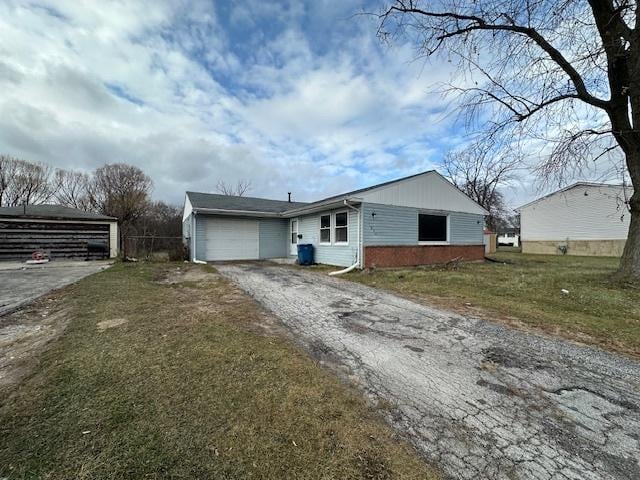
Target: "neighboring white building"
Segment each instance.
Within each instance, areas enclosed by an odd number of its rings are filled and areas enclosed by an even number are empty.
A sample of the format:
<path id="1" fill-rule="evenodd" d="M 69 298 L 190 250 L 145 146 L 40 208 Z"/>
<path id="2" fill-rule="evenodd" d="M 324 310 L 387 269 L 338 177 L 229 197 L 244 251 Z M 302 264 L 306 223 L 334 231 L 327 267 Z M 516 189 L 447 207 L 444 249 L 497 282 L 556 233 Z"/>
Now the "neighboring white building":
<path id="1" fill-rule="evenodd" d="M 518 233 L 514 232 L 503 232 L 497 235 L 497 242 L 498 246 L 504 245 L 518 248 L 520 244 L 519 241 L 519 237 Z"/>
<path id="2" fill-rule="evenodd" d="M 634 191 L 630 187 L 597 183 L 580 182 L 552 193 L 520 207 L 521 223 L 521 240 L 523 253 L 560 254 L 606 256 L 621 256 L 629 229 L 630 215 L 627 202 Z"/>

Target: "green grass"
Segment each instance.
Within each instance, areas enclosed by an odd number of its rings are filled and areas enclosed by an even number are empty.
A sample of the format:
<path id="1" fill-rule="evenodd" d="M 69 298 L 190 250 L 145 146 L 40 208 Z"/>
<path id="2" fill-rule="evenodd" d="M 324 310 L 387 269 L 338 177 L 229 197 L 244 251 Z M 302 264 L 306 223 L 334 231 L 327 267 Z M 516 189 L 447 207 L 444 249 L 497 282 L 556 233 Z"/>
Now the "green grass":
<path id="1" fill-rule="evenodd" d="M 407 444 L 397 437 L 359 393 L 344 385 L 288 341 L 264 329 L 268 316 L 253 302 L 210 270 L 181 266 L 196 274 L 172 284 L 162 281 L 178 268 L 177 264 L 120 264 L 64 290 L 60 305 L 71 310 L 71 321 L 65 333 L 34 362 L 32 374 L 11 392 L 6 392 L 0 405 L 0 477 L 61 479 L 180 478 L 245 479 L 436 478 L 434 473 Z M 98 323 L 121 318 L 127 322 L 101 331 Z"/>
<path id="2" fill-rule="evenodd" d="M 634 355 L 640 355 L 640 288 L 636 285 L 621 284 L 612 278 L 620 260 L 614 258 L 529 255 L 514 253 L 497 253 L 493 257 L 511 263 L 469 263 L 460 265 L 458 269 L 449 271 L 441 267 L 426 267 L 380 270 L 370 273 L 352 273 L 345 277 L 351 280 L 386 289 L 471 314 L 484 314 L 488 319 L 518 323 Z M 569 294 L 562 294 L 561 289 L 569 290 Z"/>

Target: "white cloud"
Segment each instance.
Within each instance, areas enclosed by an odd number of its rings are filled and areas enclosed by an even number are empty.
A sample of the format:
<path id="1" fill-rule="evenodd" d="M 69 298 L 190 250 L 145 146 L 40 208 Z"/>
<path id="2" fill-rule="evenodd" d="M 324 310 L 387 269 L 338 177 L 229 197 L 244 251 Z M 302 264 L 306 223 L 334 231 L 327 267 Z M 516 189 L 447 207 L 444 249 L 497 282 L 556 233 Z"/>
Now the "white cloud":
<path id="1" fill-rule="evenodd" d="M 412 61 L 412 49 L 402 45 L 392 49 L 382 48 L 375 37 L 375 26 L 361 17 L 352 17 L 339 2 L 291 2 L 283 7 L 261 1 L 235 5 L 227 12 L 216 11 L 212 2 L 133 1 L 102 4 L 59 0 L 42 7 L 29 1 L 0 4 L 0 87 L 0 151 L 60 167 L 90 170 L 106 162 L 127 162 L 139 166 L 154 178 L 156 196 L 180 204 L 185 189 L 211 191 L 219 178 L 232 182 L 243 177 L 253 181 L 252 194 L 283 198 L 291 190 L 297 199 L 311 199 L 428 168 L 437 163 L 451 121 L 443 117 L 444 100 L 428 92 L 431 84 L 448 79 L 447 65 L 436 68 Z"/>

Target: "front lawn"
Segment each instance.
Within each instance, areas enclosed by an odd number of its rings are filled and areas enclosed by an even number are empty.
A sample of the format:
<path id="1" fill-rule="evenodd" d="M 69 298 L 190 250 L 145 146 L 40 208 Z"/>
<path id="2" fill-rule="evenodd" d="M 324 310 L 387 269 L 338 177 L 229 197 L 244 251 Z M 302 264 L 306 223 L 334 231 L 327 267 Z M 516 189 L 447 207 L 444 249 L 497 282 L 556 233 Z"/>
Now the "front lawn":
<path id="1" fill-rule="evenodd" d="M 31 365 L 32 373 L 11 391 L 0 391 L 0 477 L 63 479 L 177 478 L 220 479 L 347 479 L 436 478 L 434 474 L 408 445 L 399 439 L 360 395 L 313 362 L 306 354 L 280 335 L 278 324 L 240 291 L 206 267 L 177 264 L 119 264 L 64 290 L 56 304 L 70 311 L 70 323 L 65 333 Z"/>
<path id="2" fill-rule="evenodd" d="M 386 289 L 468 314 L 484 316 L 489 319 L 528 326 L 635 355 L 640 355 L 640 289 L 638 285 L 622 285 L 611 278 L 619 263 L 617 258 L 528 255 L 515 253 L 496 253 L 493 258 L 510 263 L 474 263 L 462 264 L 455 270 L 448 270 L 443 267 L 424 267 L 377 270 L 373 272 L 352 273 L 344 277 L 351 280 Z"/>

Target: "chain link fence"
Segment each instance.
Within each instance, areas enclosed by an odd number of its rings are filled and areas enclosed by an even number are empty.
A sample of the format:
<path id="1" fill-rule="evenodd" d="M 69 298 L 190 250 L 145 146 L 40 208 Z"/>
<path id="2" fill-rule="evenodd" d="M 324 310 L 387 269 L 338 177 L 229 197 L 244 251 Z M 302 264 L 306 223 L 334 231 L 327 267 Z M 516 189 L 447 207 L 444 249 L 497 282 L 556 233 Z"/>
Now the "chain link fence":
<path id="1" fill-rule="evenodd" d="M 160 236 L 128 236 L 125 241 L 126 243 L 126 257 L 133 258 L 140 260 L 157 261 L 179 261 L 188 259 L 188 252 L 187 248 L 184 244 L 182 237 Z"/>

